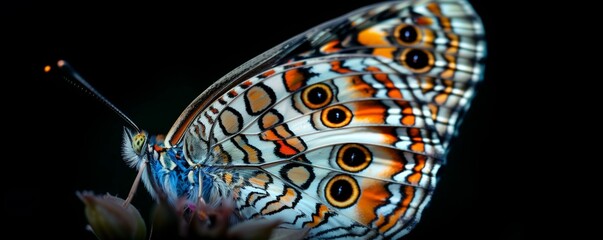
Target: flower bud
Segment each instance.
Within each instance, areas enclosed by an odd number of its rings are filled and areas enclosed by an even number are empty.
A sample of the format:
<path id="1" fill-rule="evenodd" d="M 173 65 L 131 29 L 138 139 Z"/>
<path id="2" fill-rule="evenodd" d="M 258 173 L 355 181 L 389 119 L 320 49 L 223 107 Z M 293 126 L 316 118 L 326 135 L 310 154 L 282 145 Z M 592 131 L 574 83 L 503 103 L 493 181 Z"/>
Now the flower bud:
<path id="1" fill-rule="evenodd" d="M 94 233 L 100 240 L 119 239 L 128 239 L 143 240 L 146 236 L 146 227 L 140 214 L 136 208 L 130 204 L 124 207 L 124 200 L 120 198 L 108 195 L 100 196 L 96 196 L 89 192 L 77 193 L 78 197 L 85 203 L 85 214 L 90 225 Z"/>

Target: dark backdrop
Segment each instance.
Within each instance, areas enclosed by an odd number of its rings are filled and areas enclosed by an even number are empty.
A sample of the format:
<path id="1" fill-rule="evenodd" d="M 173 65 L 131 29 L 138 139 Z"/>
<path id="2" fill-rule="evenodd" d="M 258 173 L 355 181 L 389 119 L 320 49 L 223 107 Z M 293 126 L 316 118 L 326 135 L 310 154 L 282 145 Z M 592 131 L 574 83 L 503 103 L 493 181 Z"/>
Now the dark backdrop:
<path id="1" fill-rule="evenodd" d="M 2 3 L 0 8 L 3 44 L 2 97 L 2 118 L 5 122 L 2 174 L 4 204 L 2 216 L 10 223 L 5 228 L 18 234 L 44 236 L 75 237 L 79 239 L 94 239 L 85 229 L 84 206 L 75 196 L 75 191 L 88 190 L 125 196 L 136 173 L 121 160 L 120 151 L 123 122 L 105 106 L 65 82 L 42 75 L 42 67 L 61 58 L 67 60 L 103 94 L 132 118 L 137 124 L 151 133 L 166 133 L 184 108 L 211 83 L 250 58 L 291 37 L 318 24 L 367 4 L 372 1 L 312 1 L 274 5 L 267 3 L 221 1 L 210 4 L 146 3 L 139 4 L 36 2 L 22 1 L 18 3 Z M 408 239 L 468 238 L 473 239 L 519 239 L 522 235 L 522 212 L 516 209 L 522 203 L 515 174 L 517 167 L 515 157 L 505 151 L 510 147 L 500 139 L 512 130 L 513 113 L 502 93 L 518 82 L 502 67 L 511 60 L 505 53 L 513 49 L 503 32 L 508 26 L 502 22 L 504 7 L 490 1 L 473 0 L 473 4 L 486 25 L 489 51 L 486 76 L 449 156 L 449 163 L 441 171 L 441 181 L 421 221 Z M 147 218 L 150 199 L 142 187 L 133 201 Z"/>

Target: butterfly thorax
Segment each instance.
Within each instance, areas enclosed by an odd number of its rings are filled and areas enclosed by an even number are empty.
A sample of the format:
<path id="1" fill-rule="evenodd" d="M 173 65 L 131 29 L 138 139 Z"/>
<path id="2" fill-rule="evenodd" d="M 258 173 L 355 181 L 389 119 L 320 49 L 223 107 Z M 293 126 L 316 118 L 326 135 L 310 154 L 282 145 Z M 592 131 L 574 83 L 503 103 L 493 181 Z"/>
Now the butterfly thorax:
<path id="1" fill-rule="evenodd" d="M 182 144 L 169 147 L 164 146 L 164 135 L 154 135 L 148 136 L 146 132 L 134 134 L 126 130 L 124 137 L 123 155 L 132 168 L 140 169 L 145 161 L 149 161 L 147 166 L 150 171 L 146 172 L 142 178 L 145 186 L 153 197 L 157 197 L 157 191 L 162 191 L 171 203 L 175 203 L 179 199 L 183 198 L 195 203 L 202 198 L 206 203 L 213 204 L 219 204 L 220 199 L 224 198 L 229 193 L 223 183 L 223 181 L 216 181 L 220 169 L 205 165 L 211 156 L 207 155 L 206 159 L 191 159 L 186 157 L 183 150 Z"/>

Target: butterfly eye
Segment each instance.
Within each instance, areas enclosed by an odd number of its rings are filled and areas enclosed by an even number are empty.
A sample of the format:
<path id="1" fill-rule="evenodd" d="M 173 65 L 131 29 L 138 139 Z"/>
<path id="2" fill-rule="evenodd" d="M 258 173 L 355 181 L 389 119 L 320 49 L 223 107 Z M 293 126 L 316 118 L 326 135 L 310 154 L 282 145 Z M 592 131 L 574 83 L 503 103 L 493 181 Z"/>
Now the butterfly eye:
<path id="1" fill-rule="evenodd" d="M 338 151 L 337 158 L 337 164 L 343 169 L 350 172 L 358 172 L 365 169 L 369 165 L 372 160 L 372 156 L 369 150 L 365 147 L 361 145 L 357 144 L 350 144 L 340 147 L 342 148 Z"/>
<path id="2" fill-rule="evenodd" d="M 310 86 L 303 91 L 302 95 L 302 99 L 304 103 L 308 108 L 312 109 L 316 109 L 321 108 L 325 106 L 331 102 L 332 98 L 332 92 L 329 86 L 325 84 L 320 83 L 316 84 Z"/>
<path id="3" fill-rule="evenodd" d="M 338 106 L 333 106 L 323 110 L 321 118 L 322 123 L 326 126 L 332 128 L 339 128 L 345 126 L 351 122 L 353 115 L 351 111 L 347 107 L 340 105 L 336 105 Z"/>
<path id="4" fill-rule="evenodd" d="M 424 73 L 430 70 L 434 63 L 434 58 L 433 54 L 425 50 L 417 49 L 405 49 L 401 55 L 401 62 L 408 68 L 412 71 L 416 73 Z"/>
<path id="5" fill-rule="evenodd" d="M 408 46 L 416 43 L 420 41 L 422 37 L 420 32 L 415 26 L 404 24 L 400 24 L 400 25 L 396 27 L 394 31 L 394 35 L 399 44 Z"/>
<path id="6" fill-rule="evenodd" d="M 360 192 L 358 184 L 355 179 L 347 175 L 338 175 L 332 178 L 327 184 L 325 191 L 326 200 L 335 207 L 340 208 L 345 208 L 350 206 L 354 204 L 360 196 Z"/>
<path id="7" fill-rule="evenodd" d="M 139 155 L 141 154 L 143 149 L 146 142 L 146 138 L 147 138 L 145 133 L 142 132 L 137 134 L 132 138 L 132 147 L 137 155 Z"/>

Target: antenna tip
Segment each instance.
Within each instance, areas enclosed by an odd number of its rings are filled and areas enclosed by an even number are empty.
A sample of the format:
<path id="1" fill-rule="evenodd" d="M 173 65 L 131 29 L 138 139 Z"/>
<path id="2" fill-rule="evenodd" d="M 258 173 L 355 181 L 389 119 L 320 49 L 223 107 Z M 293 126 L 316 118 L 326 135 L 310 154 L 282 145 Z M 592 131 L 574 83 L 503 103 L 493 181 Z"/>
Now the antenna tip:
<path id="1" fill-rule="evenodd" d="M 50 65 L 46 65 L 43 70 L 44 70 L 45 73 L 47 73 L 51 71 L 51 66 Z"/>
<path id="2" fill-rule="evenodd" d="M 59 67 L 63 67 L 66 63 L 64 60 L 60 60 L 57 62 L 57 66 Z"/>

